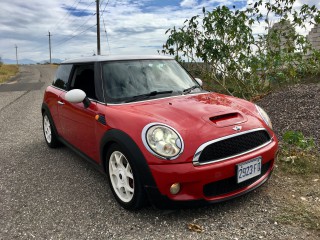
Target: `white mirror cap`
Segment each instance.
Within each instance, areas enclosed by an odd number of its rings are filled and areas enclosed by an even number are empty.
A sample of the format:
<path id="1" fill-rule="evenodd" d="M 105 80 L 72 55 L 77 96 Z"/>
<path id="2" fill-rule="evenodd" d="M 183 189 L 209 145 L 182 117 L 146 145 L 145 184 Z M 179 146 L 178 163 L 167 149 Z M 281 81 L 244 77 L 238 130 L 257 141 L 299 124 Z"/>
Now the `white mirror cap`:
<path id="1" fill-rule="evenodd" d="M 65 95 L 65 99 L 69 102 L 74 103 L 78 103 L 82 102 L 85 98 L 86 97 L 86 93 L 83 91 L 79 89 L 75 89 L 68 91 Z"/>
<path id="2" fill-rule="evenodd" d="M 201 87 L 203 85 L 203 81 L 201 79 L 197 78 L 194 79 L 198 82 L 198 83 Z"/>

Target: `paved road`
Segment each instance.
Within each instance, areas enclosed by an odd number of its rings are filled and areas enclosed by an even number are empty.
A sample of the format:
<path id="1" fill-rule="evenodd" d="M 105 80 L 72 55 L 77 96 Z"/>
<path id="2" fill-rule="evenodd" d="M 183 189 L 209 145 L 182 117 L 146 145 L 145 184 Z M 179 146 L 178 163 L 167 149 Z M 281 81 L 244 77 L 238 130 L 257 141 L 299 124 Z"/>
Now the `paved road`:
<path id="1" fill-rule="evenodd" d="M 272 200 L 271 191 L 273 179 L 266 185 L 253 193 L 229 202 L 206 207 L 171 211 L 156 210 L 151 207 L 144 208 L 138 212 L 129 212 L 120 208 L 113 198 L 105 177 L 66 147 L 55 150 L 50 149 L 46 146 L 42 133 L 40 108 L 45 87 L 50 84 L 55 69 L 49 66 L 25 66 L 20 69 L 21 73 L 8 84 L 0 86 L 0 239 L 260 239 L 293 239 L 299 235 L 299 229 L 293 228 L 273 223 L 273 217 L 277 209 Z M 198 224 L 204 227 L 204 233 L 191 232 L 186 226 L 190 223 Z"/>

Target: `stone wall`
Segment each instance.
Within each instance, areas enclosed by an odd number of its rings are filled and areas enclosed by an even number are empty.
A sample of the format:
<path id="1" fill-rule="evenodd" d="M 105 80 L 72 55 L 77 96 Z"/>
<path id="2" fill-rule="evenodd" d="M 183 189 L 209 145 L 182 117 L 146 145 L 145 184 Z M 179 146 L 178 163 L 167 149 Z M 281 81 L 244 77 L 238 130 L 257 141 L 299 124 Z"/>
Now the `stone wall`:
<path id="1" fill-rule="evenodd" d="M 314 26 L 311 30 L 307 36 L 308 39 L 312 45 L 316 50 L 320 50 L 320 24 L 318 24 Z"/>
<path id="2" fill-rule="evenodd" d="M 281 51 L 290 49 L 294 44 L 294 41 L 288 37 L 291 33 L 295 33 L 292 31 L 295 31 L 293 27 L 288 20 L 283 22 L 278 22 L 276 23 L 270 28 L 269 33 L 270 34 L 276 33 L 278 36 L 278 40 L 274 42 L 270 41 L 269 44 L 269 49 L 273 51 L 277 51 L 281 50 Z M 310 31 L 307 36 L 307 38 L 310 42 L 313 48 L 320 51 L 320 24 L 316 24 Z M 311 51 L 308 51 L 304 58 L 309 58 L 312 53 Z"/>
<path id="3" fill-rule="evenodd" d="M 269 49 L 273 51 L 289 51 L 289 52 L 293 51 L 294 43 L 294 42 L 291 36 L 294 35 L 295 31 L 293 26 L 292 25 L 289 21 L 281 21 L 283 22 L 278 22 L 273 24 L 269 31 L 270 37 L 271 37 L 268 44 L 269 44 Z"/>

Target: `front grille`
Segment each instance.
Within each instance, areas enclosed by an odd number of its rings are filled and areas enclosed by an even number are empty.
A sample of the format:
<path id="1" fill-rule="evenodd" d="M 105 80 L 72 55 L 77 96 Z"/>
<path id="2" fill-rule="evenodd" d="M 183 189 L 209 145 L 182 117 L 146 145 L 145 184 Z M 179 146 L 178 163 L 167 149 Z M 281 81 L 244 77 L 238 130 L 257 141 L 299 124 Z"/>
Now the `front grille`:
<path id="1" fill-rule="evenodd" d="M 235 191 L 241 189 L 250 185 L 261 178 L 270 168 L 273 160 L 270 161 L 262 165 L 261 174 L 253 178 L 252 178 L 240 183 L 237 183 L 237 181 L 236 176 L 235 176 L 215 182 L 204 185 L 203 191 L 205 196 L 208 197 L 218 197 L 216 196 L 227 194 Z"/>
<path id="2" fill-rule="evenodd" d="M 238 155 L 245 153 L 264 145 L 264 144 L 268 143 L 271 139 L 267 131 L 265 130 L 259 130 L 250 132 L 214 142 L 203 149 L 200 155 L 198 162 L 200 163 L 212 162 Z"/>

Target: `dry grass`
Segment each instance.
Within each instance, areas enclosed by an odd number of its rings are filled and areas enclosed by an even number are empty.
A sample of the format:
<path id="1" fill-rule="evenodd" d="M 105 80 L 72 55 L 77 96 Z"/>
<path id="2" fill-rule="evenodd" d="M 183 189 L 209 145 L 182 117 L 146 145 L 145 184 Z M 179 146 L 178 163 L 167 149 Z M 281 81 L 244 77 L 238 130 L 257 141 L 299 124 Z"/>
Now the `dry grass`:
<path id="1" fill-rule="evenodd" d="M 59 64 L 50 64 L 51 67 L 55 69 L 57 69 L 59 66 Z"/>
<path id="2" fill-rule="evenodd" d="M 308 145 L 304 149 L 300 148 L 296 145 L 290 146 L 287 144 L 282 144 L 282 145 L 277 163 L 276 176 L 281 183 L 281 188 L 277 189 L 280 206 L 278 213 L 275 220 L 281 223 L 293 225 L 297 225 L 320 232 L 320 154 L 316 148 Z M 306 143 L 305 137 L 301 142 Z"/>
<path id="3" fill-rule="evenodd" d="M 8 65 L 2 64 L 4 65 L 0 65 L 0 83 L 2 83 L 6 81 L 13 76 L 15 76 L 18 72 L 18 66 L 16 65 Z"/>
<path id="4" fill-rule="evenodd" d="M 278 211 L 274 219 L 276 221 L 281 223 L 286 224 L 303 227 L 304 228 L 314 230 L 320 233 L 320 182 L 318 174 L 310 173 L 304 176 L 302 175 L 293 175 L 289 177 L 287 173 L 282 172 L 281 166 L 278 167 L 276 176 L 283 186 L 279 189 L 277 189 L 277 193 L 275 193 L 277 199 Z"/>

